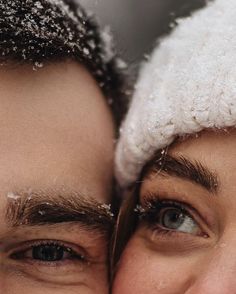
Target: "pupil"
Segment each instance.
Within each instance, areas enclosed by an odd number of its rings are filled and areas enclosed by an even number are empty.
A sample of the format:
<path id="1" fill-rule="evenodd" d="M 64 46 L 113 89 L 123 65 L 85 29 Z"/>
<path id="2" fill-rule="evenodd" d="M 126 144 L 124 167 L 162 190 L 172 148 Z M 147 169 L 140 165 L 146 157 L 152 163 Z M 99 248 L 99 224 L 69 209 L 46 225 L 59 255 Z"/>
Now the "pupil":
<path id="1" fill-rule="evenodd" d="M 42 245 L 33 248 L 33 258 L 37 260 L 52 262 L 53 261 L 59 261 L 63 259 L 64 254 L 64 250 L 62 247 L 54 245 Z"/>
<path id="2" fill-rule="evenodd" d="M 176 209 L 170 209 L 166 211 L 163 216 L 163 226 L 168 228 L 171 229 L 178 229 L 183 223 L 185 219 L 185 217 L 182 212 Z"/>

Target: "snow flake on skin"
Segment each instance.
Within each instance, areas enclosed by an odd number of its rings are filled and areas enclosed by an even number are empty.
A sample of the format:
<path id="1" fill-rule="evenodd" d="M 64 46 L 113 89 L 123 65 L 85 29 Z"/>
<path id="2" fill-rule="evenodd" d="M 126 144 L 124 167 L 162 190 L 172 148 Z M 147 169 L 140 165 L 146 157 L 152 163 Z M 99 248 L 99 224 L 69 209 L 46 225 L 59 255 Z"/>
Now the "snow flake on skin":
<path id="1" fill-rule="evenodd" d="M 8 192 L 7 194 L 7 198 L 13 200 L 18 200 L 21 196 L 18 195 L 12 192 Z"/>

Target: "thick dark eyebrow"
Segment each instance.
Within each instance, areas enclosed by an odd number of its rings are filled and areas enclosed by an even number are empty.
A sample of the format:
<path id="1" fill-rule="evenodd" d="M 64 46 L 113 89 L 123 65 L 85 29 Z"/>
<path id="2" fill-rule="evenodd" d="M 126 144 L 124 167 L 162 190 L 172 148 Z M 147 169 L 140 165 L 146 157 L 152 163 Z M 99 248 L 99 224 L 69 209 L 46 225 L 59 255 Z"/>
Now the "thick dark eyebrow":
<path id="1" fill-rule="evenodd" d="M 217 193 L 219 185 L 219 181 L 216 174 L 210 170 L 199 161 L 192 161 L 187 158 L 182 156 L 177 158 L 171 156 L 167 154 L 157 154 L 145 167 L 142 174 L 142 179 L 147 177 L 154 173 L 163 174 L 167 174 L 171 176 L 175 176 L 183 179 L 188 180 L 200 185 L 208 191 L 212 193 Z"/>
<path id="2" fill-rule="evenodd" d="M 109 205 L 99 203 L 90 197 L 89 199 L 76 192 L 64 193 L 66 192 L 60 193 L 56 191 L 33 191 L 29 192 L 14 192 L 9 194 L 6 212 L 6 220 L 9 225 L 13 227 L 24 226 L 41 226 L 58 224 L 63 223 L 77 222 L 84 226 L 89 230 L 95 230 L 105 234 L 110 234 L 113 228 L 114 222 L 112 213 L 110 212 Z"/>

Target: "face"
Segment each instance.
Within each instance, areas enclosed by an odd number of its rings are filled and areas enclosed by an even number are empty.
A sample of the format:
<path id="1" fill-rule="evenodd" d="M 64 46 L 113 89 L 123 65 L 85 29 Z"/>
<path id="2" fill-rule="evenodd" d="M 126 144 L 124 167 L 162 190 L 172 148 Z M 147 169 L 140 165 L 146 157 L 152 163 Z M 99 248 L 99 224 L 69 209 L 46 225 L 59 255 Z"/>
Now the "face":
<path id="1" fill-rule="evenodd" d="M 112 219 L 106 204 L 110 202 L 112 180 L 114 127 L 110 111 L 96 83 L 85 69 L 76 63 L 66 62 L 59 64 L 49 65 L 37 71 L 33 71 L 31 66 L 13 66 L 1 67 L 0 72 L 1 83 L 0 88 L 0 242 L 0 293 L 43 293 L 47 294 L 60 293 L 103 293 L 107 293 L 107 242 L 112 223 Z"/>
<path id="2" fill-rule="evenodd" d="M 229 294 L 235 293 L 236 285 L 236 256 L 235 252 L 236 238 L 236 172 L 236 130 L 229 130 L 229 132 L 205 132 L 194 138 L 189 138 L 182 142 L 178 142 L 171 147 L 167 154 L 162 154 L 162 158 L 149 166 L 145 173 L 139 192 L 139 201 L 142 208 L 139 213 L 139 223 L 136 231 L 130 240 L 121 258 L 114 284 L 113 293 L 118 294 L 136 293 L 191 294 Z M 160 171 L 160 162 L 162 167 Z"/>

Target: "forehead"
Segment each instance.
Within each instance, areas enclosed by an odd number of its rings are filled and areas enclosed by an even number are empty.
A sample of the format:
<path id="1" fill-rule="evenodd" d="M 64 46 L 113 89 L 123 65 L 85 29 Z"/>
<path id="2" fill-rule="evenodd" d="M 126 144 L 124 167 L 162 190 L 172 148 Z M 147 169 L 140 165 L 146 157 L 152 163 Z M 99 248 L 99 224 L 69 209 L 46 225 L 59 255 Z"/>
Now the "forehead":
<path id="1" fill-rule="evenodd" d="M 180 155 L 184 154 L 189 155 L 196 157 L 202 158 L 211 155 L 219 156 L 222 151 L 233 150 L 236 143 L 236 129 L 232 128 L 227 128 L 229 129 L 219 130 L 215 129 L 211 130 L 211 129 L 203 131 L 194 135 L 189 136 L 181 138 L 181 137 L 170 147 L 168 152 L 174 155 Z M 227 155 L 235 157 L 236 151 Z M 222 159 L 222 153 L 221 156 Z"/>
<path id="2" fill-rule="evenodd" d="M 107 201 L 111 180 L 113 152 L 113 125 L 111 114 L 101 93 L 96 83 L 84 68 L 74 63 L 65 62 L 60 64 L 49 65 L 37 71 L 33 71 L 31 66 L 21 66 L 17 68 L 0 67 L 0 77 L 1 81 L 0 90 L 0 199 L 1 202 L 1 195 L 14 188 L 21 189 L 33 188 L 37 189 L 64 186 L 68 186 L 72 189 L 79 190 L 85 195 L 91 195 L 101 201 Z"/>

